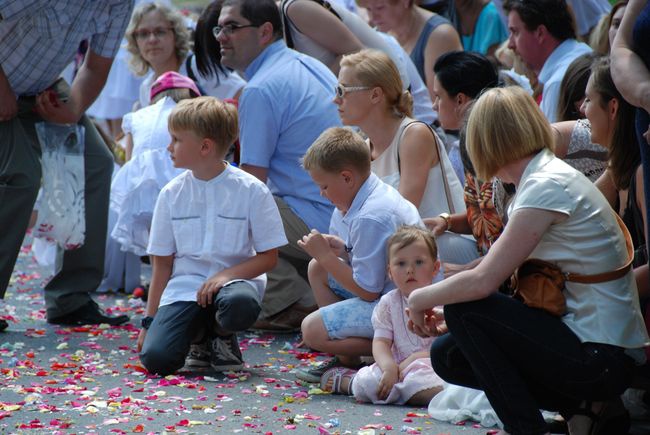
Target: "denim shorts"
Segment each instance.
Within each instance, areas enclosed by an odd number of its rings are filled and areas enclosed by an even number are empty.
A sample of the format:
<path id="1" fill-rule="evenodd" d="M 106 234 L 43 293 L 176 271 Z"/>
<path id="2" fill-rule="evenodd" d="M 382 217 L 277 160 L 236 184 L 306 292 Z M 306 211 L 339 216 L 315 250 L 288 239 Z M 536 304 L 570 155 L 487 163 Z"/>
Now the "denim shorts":
<path id="1" fill-rule="evenodd" d="M 337 282 L 329 276 L 328 281 L 331 290 L 344 300 L 325 306 L 319 309 L 324 325 L 330 339 L 342 339 L 350 337 L 361 337 L 372 339 L 374 334 L 371 319 L 372 313 L 380 298 L 370 302 L 365 301 L 352 293 L 346 290 Z"/>

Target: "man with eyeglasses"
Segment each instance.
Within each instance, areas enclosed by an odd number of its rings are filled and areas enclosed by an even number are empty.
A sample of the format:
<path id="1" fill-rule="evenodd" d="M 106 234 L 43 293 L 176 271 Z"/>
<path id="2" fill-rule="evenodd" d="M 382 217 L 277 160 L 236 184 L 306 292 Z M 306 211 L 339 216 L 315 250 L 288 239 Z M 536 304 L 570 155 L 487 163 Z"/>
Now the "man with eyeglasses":
<path id="1" fill-rule="evenodd" d="M 297 245 L 297 241 L 314 228 L 327 233 L 333 208 L 328 201 L 320 196 L 319 190 L 301 165 L 301 159 L 308 147 L 327 128 L 340 125 L 337 109 L 332 101 L 337 80 L 328 68 L 317 60 L 288 48 L 283 40 L 281 19 L 277 4 L 272 0 L 225 0 L 216 26 L 212 30 L 221 47 L 221 63 L 240 72 L 248 81 L 239 100 L 241 167 L 268 184 L 276 199 L 283 221 L 289 244 L 281 248 L 278 265 L 269 275 L 261 316 L 253 328 L 270 331 L 285 332 L 298 330 L 303 318 L 317 307 L 306 276 L 306 270 L 310 257 Z"/>
<path id="2" fill-rule="evenodd" d="M 85 129 L 84 169 L 85 173 L 85 243 L 80 248 L 65 252 L 59 270 L 46 286 L 44 291 L 48 323 L 73 325 L 106 323 L 116 325 L 129 321 L 127 316 L 110 317 L 104 314 L 90 296 L 102 280 L 107 225 L 108 205 L 113 159 L 106 145 L 84 113 L 102 89 L 133 9 L 133 0 L 94 0 L 45 2 L 39 1 L 10 0 L 0 2 L 0 227 L 0 297 L 4 297 L 31 214 L 41 181 L 40 146 L 33 126 L 40 122 L 59 124 L 81 124 Z M 81 40 L 89 40 L 89 48 L 84 62 L 70 86 L 58 78 L 62 71 L 73 59 Z M 4 319 L 0 324 L 0 331 L 8 327 Z"/>

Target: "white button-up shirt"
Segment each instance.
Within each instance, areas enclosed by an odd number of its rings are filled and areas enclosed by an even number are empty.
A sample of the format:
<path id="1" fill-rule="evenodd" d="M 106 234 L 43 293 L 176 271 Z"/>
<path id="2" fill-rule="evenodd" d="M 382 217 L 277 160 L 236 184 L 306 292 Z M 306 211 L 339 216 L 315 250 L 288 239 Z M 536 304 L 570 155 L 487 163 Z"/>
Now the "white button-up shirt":
<path id="1" fill-rule="evenodd" d="M 237 168 L 229 165 L 219 176 L 207 181 L 199 180 L 193 176 L 191 171 L 187 171 L 170 181 L 160 193 L 154 212 L 148 249 L 148 254 L 164 256 L 175 255 L 172 276 L 163 293 L 160 306 L 167 305 L 177 301 L 196 301 L 196 292 L 206 279 L 223 270 L 241 263 L 261 252 L 267 251 L 287 244 L 281 218 L 276 204 L 268 188 L 256 178 Z M 258 290 L 261 298 L 267 281 L 264 274 L 250 281 Z"/>

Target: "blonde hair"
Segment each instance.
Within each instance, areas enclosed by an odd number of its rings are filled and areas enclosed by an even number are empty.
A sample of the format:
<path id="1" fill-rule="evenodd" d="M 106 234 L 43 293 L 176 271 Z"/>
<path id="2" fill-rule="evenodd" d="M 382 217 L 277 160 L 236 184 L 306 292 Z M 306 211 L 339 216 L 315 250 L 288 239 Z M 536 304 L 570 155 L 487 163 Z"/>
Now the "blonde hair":
<path id="1" fill-rule="evenodd" d="M 193 92 L 187 88 L 172 88 L 160 92 L 154 96 L 150 103 L 152 105 L 160 100 L 165 97 L 169 97 L 177 103 L 185 99 L 193 98 L 194 96 Z"/>
<path id="2" fill-rule="evenodd" d="M 409 225 L 404 225 L 399 227 L 393 235 L 387 240 L 387 257 L 390 262 L 391 250 L 394 246 L 396 250 L 400 250 L 420 240 L 424 241 L 428 249 L 432 259 L 436 261 L 438 257 L 437 252 L 437 247 L 433 233 L 426 229 L 420 227 Z"/>
<path id="3" fill-rule="evenodd" d="M 533 99 L 526 91 L 519 87 L 512 86 L 504 88 L 494 88 L 487 91 L 480 96 L 473 106 L 469 115 L 467 126 L 466 144 L 468 153 L 479 178 L 485 180 L 491 179 L 503 166 L 536 153 L 541 150 L 547 148 L 553 150 L 554 143 L 550 125 Z"/>
<path id="4" fill-rule="evenodd" d="M 385 95 L 389 108 L 393 110 L 397 116 L 412 116 L 413 99 L 409 91 L 403 91 L 402 83 L 398 68 L 388 55 L 380 51 L 371 49 L 365 49 L 355 53 L 343 56 L 340 62 L 341 67 L 347 67 L 352 69 L 355 73 L 360 85 L 372 87 L 380 87 Z"/>
<path id="5" fill-rule="evenodd" d="M 145 3 L 134 10 L 127 28 L 125 34 L 127 41 L 127 50 L 131 55 L 129 59 L 129 67 L 136 75 L 141 76 L 145 75 L 150 68 L 149 64 L 142 56 L 138 47 L 134 34 L 142 19 L 146 14 L 156 11 L 160 12 L 170 24 L 174 33 L 175 43 L 175 54 L 179 64 L 186 58 L 191 48 L 191 35 L 185 23 L 183 16 L 178 12 L 164 5 L 157 3 Z"/>
<path id="6" fill-rule="evenodd" d="M 371 160 L 369 148 L 361 136 L 350 129 L 341 127 L 334 127 L 326 130 L 317 138 L 307 151 L 302 160 L 302 165 L 305 170 L 318 169 L 331 173 L 337 173 L 343 170 L 352 168 L 356 169 L 359 173 L 366 174 L 370 174 L 370 164 Z"/>
<path id="7" fill-rule="evenodd" d="M 182 100 L 171 112 L 168 119 L 168 128 L 173 131 L 190 131 L 202 138 L 207 138 L 216 142 L 222 158 L 238 137 L 238 118 L 237 109 L 231 104 L 223 102 L 214 97 L 205 96 Z"/>

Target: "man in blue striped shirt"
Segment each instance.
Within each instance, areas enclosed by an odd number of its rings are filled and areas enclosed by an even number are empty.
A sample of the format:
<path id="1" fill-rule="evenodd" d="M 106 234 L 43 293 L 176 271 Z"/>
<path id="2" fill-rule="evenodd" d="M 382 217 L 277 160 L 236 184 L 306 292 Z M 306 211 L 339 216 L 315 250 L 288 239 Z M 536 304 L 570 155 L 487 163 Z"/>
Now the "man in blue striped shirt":
<path id="1" fill-rule="evenodd" d="M 109 196 L 113 159 L 106 146 L 84 113 L 102 89 L 133 9 L 133 0 L 2 0 L 0 4 L 0 204 L 0 298 L 4 296 L 29 220 L 41 181 L 40 148 L 34 126 L 38 122 L 65 124 L 79 123 L 85 127 L 85 244 L 78 249 L 65 252 L 58 272 L 44 288 L 48 322 L 59 324 L 119 324 L 128 321 L 127 316 L 111 317 L 104 315 L 89 294 L 102 280 Z M 89 40 L 89 51 L 71 86 L 58 79 L 65 66 L 72 62 L 81 40 Z M 8 326 L 5 321 L 0 326 L 0 331 Z"/>

